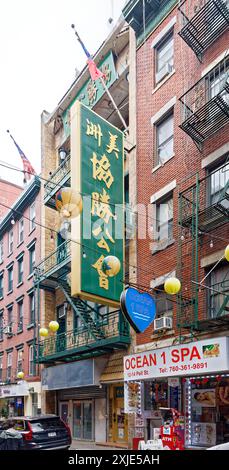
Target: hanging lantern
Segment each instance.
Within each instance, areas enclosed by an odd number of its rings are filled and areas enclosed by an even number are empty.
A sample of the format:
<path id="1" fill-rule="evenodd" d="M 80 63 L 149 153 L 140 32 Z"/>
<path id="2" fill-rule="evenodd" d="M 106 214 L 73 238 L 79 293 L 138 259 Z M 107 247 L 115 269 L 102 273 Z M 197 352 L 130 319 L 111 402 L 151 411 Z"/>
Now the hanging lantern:
<path id="1" fill-rule="evenodd" d="M 22 380 L 24 377 L 24 372 L 20 371 L 19 373 L 18 371 L 17 378 Z"/>
<path id="2" fill-rule="evenodd" d="M 64 188 L 57 192 L 55 200 L 56 209 L 58 210 L 60 214 L 64 219 L 68 219 L 76 217 L 82 212 L 82 198 L 80 194 L 76 191 L 73 189 L 68 187 L 64 187 Z"/>
<path id="3" fill-rule="evenodd" d="M 225 257 L 228 262 L 229 262 L 229 243 L 225 249 Z"/>
<path id="4" fill-rule="evenodd" d="M 181 289 L 181 285 L 180 280 L 174 277 L 170 277 L 172 278 L 167 279 L 164 284 L 164 289 L 167 294 L 173 295 L 177 294 L 180 290 Z"/>
<path id="5" fill-rule="evenodd" d="M 56 321 L 51 321 L 49 324 L 49 328 L 52 332 L 56 332 L 59 328 L 59 323 Z"/>
<path id="6" fill-rule="evenodd" d="M 48 329 L 46 328 L 40 328 L 39 333 L 40 336 L 43 337 L 47 337 L 48 335 Z"/>
<path id="7" fill-rule="evenodd" d="M 113 256 L 108 256 L 103 259 L 101 267 L 102 271 L 109 277 L 113 277 L 116 276 L 119 272 L 121 268 L 121 264 L 119 259 L 117 257 Z"/>

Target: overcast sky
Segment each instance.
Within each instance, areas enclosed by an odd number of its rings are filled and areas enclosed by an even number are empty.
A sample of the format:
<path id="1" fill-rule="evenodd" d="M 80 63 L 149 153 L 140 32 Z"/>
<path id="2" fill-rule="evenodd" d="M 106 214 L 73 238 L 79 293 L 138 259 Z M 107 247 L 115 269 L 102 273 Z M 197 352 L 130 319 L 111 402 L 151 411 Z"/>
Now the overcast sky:
<path id="1" fill-rule="evenodd" d="M 31 162 L 37 172 L 40 171 L 40 116 L 43 109 L 52 112 L 75 78 L 75 68 L 81 69 L 86 65 L 85 56 L 70 26 L 73 22 L 77 29 L 90 53 L 94 54 L 109 32 L 108 19 L 113 15 L 115 21 L 120 16 L 125 0 L 64 0 L 8 0 L 0 2 L 0 104 L 1 108 L 0 117 L 0 159 L 18 167 L 22 168 L 21 158 L 5 130 L 10 129 L 15 139 Z M 22 177 L 20 173 L 6 170 L 0 166 L 0 177 L 22 184 Z"/>

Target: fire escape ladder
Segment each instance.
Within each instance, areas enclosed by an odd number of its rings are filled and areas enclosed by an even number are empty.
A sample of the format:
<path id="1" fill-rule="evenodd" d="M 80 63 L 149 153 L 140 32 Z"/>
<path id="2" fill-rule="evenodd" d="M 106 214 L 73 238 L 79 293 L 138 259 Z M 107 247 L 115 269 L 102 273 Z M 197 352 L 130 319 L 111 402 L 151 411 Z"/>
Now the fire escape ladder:
<path id="1" fill-rule="evenodd" d="M 92 335 L 96 341 L 101 340 L 99 339 L 104 339 L 104 334 L 102 330 L 97 323 L 93 316 L 96 318 L 98 316 L 98 312 L 87 304 L 86 302 L 79 298 L 80 297 L 75 298 L 71 296 L 71 289 L 67 282 L 59 278 L 59 286 L 63 292 L 67 300 L 75 312 L 80 318 L 83 322 L 87 330 L 89 329 Z"/>

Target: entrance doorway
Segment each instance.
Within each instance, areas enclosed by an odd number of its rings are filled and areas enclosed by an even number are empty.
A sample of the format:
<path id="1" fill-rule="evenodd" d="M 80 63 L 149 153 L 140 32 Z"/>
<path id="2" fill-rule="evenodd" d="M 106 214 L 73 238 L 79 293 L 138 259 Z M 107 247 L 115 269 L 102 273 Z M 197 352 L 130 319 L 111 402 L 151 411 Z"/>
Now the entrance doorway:
<path id="1" fill-rule="evenodd" d="M 69 406 L 68 402 L 61 402 L 59 406 L 60 407 L 59 409 L 59 413 L 62 420 L 68 425 L 69 423 L 69 417 L 68 419 L 69 413 Z"/>
<path id="2" fill-rule="evenodd" d="M 93 440 L 93 401 L 77 401 L 73 403 L 73 438 L 81 440 Z"/>
<path id="3" fill-rule="evenodd" d="M 110 415 L 111 419 L 110 425 L 111 431 L 111 437 L 113 442 L 124 443 L 128 442 L 128 418 L 124 411 L 124 387 L 121 383 L 120 385 L 110 386 L 110 403 L 111 411 Z"/>

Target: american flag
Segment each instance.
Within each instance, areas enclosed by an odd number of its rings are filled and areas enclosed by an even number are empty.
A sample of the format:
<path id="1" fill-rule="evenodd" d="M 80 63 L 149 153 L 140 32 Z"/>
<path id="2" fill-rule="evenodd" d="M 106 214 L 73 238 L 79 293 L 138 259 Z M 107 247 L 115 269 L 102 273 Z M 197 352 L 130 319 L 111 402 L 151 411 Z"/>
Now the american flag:
<path id="1" fill-rule="evenodd" d="M 31 178 L 31 175 L 36 175 L 36 173 L 32 165 L 13 137 L 10 133 L 11 132 L 7 130 L 17 149 L 22 160 L 23 165 L 23 169 L 25 182 Z"/>

